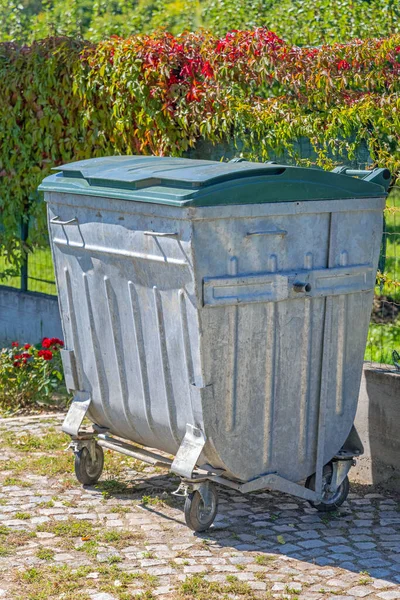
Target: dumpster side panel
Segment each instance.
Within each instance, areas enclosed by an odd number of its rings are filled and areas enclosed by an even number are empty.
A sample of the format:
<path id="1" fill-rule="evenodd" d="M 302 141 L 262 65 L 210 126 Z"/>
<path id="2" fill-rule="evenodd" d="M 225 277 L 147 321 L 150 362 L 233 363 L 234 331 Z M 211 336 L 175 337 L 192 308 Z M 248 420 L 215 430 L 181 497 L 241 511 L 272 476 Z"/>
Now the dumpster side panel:
<path id="1" fill-rule="evenodd" d="M 82 205 L 83 198 L 65 196 L 49 203 L 49 219 L 77 220 L 68 227 L 53 223 L 50 228 L 67 349 L 74 352 L 78 370 L 79 388 L 91 393 L 90 419 L 119 436 L 175 454 L 190 422 L 202 427 L 200 396 L 192 391 L 193 383 L 201 387 L 197 315 L 191 253 L 191 226 L 189 221 L 153 215 L 154 206 L 142 213 L 140 203 L 119 203 L 119 210 L 98 210 Z"/>
<path id="2" fill-rule="evenodd" d="M 327 421 L 325 455 L 325 462 L 330 461 L 332 449 L 339 443 L 343 444 L 354 421 L 362 372 L 362 368 L 372 306 L 373 290 L 360 293 L 338 295 L 332 298 L 333 332 L 331 347 L 331 366 L 329 372 L 329 399 L 327 409 Z M 331 217 L 331 228 L 329 254 L 329 267 L 333 267 L 362 264 L 370 264 L 375 274 L 378 264 L 383 222 L 382 211 L 354 211 L 350 210 L 345 213 L 333 213 Z M 347 422 L 347 432 L 341 425 Z"/>
<path id="3" fill-rule="evenodd" d="M 325 438 L 322 442 L 325 463 L 329 461 L 342 446 L 353 424 L 372 300 L 374 277 L 376 270 L 382 226 L 382 210 L 344 211 L 342 204 L 337 214 L 315 202 L 315 212 L 279 216 L 279 206 L 271 216 L 236 218 L 233 209 L 230 218 L 196 222 L 193 230 L 198 289 L 203 284 L 203 306 L 201 310 L 202 346 L 206 382 L 213 386 L 213 400 L 203 405 L 206 436 L 230 475 L 244 481 L 270 470 L 297 482 L 315 471 L 318 440 L 321 435 L 320 407 L 324 404 Z M 297 294 L 293 287 L 303 280 L 312 282 L 310 291 Z M 327 397 L 322 399 L 322 374 L 327 382 Z M 213 240 L 213 253 L 204 253 L 208 240 Z M 324 348 L 328 359 L 322 368 Z"/>

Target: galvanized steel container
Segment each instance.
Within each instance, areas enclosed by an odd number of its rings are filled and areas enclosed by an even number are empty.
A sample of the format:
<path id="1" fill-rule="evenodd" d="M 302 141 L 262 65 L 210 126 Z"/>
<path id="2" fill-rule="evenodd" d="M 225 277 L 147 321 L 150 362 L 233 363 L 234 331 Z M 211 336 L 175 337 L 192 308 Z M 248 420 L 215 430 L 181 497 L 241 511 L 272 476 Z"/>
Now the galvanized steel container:
<path id="1" fill-rule="evenodd" d="M 64 364 L 69 388 L 90 394 L 89 419 L 117 436 L 176 455 L 189 424 L 202 431 L 206 440 L 197 464 L 223 470 L 225 477 L 243 482 L 271 472 L 296 483 L 315 472 L 318 459 L 323 465 L 339 452 L 350 432 L 355 415 L 382 232 L 382 213 L 386 195 L 387 171 L 360 180 L 343 174 L 269 164 L 241 162 L 226 163 L 153 157 L 114 157 L 78 162 L 60 168 L 42 184 L 48 206 L 49 226 L 65 340 Z"/>

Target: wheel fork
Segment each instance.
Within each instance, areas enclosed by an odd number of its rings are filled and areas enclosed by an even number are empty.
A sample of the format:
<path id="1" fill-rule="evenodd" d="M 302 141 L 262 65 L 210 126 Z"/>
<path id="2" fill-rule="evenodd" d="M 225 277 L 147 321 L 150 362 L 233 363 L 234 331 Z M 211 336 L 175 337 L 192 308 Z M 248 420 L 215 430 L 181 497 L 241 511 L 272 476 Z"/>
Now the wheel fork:
<path id="1" fill-rule="evenodd" d="M 203 480 L 198 482 L 194 481 L 188 481 L 182 480 L 179 485 L 176 491 L 172 492 L 173 495 L 183 497 L 187 497 L 191 492 L 198 491 L 206 508 L 212 506 L 212 495 L 210 491 L 210 485 L 211 485 L 209 480 Z"/>
<path id="2" fill-rule="evenodd" d="M 71 437 L 71 441 L 69 446 L 75 454 L 79 452 L 82 448 L 86 447 L 88 449 L 92 462 L 95 463 L 97 458 L 96 455 L 96 439 L 95 434 L 86 434 L 82 436 Z"/>
<path id="3" fill-rule="evenodd" d="M 337 460 L 332 462 L 332 477 L 330 482 L 327 487 L 328 491 L 333 493 L 338 489 L 346 477 L 351 467 L 355 466 L 356 462 L 353 458 L 343 460 Z"/>

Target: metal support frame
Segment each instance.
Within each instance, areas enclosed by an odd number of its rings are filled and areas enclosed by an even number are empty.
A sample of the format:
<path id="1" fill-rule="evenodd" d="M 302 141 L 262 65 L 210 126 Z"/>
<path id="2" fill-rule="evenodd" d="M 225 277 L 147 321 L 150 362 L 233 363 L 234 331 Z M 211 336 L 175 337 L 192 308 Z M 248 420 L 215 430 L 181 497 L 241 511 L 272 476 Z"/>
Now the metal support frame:
<path id="1" fill-rule="evenodd" d="M 155 466 L 166 466 L 171 467 L 173 460 L 154 452 L 122 441 L 106 434 L 98 434 L 98 444 L 105 448 L 110 449 L 152 465 Z"/>
<path id="2" fill-rule="evenodd" d="M 280 476 L 276 473 L 268 473 L 246 482 L 235 481 L 225 477 L 220 469 L 215 469 L 207 465 L 195 467 L 205 443 L 205 437 L 199 429 L 188 424 L 185 437 L 174 460 L 149 449 L 138 446 L 113 437 L 103 432 L 104 428 L 94 427 L 94 432 L 82 432 L 71 435 L 72 440 L 70 446 L 75 452 L 79 452 L 83 447 L 87 447 L 94 462 L 96 458 L 95 443 L 103 447 L 123 454 L 152 465 L 168 467 L 173 472 L 181 476 L 181 482 L 177 490 L 173 494 L 179 496 L 187 496 L 191 491 L 198 490 L 206 507 L 210 501 L 209 483 L 213 482 L 229 488 L 234 489 L 243 494 L 267 489 L 276 490 L 318 503 L 323 499 L 322 481 L 321 489 L 314 491 Z M 352 466 L 355 462 L 352 453 L 342 450 L 332 459 L 333 475 L 329 487 L 329 491 L 334 492 L 341 484 Z M 81 407 L 77 413 L 83 421 Z M 76 416 L 75 429 L 79 419 Z"/>

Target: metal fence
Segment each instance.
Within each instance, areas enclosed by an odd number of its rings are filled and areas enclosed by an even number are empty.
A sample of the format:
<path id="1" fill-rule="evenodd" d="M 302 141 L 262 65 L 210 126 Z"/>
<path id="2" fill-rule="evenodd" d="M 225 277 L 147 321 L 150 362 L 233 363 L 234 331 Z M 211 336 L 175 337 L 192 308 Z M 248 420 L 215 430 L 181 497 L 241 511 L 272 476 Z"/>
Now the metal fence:
<path id="1" fill-rule="evenodd" d="M 0 286 L 12 287 L 24 292 L 29 292 L 40 293 L 54 296 L 57 294 L 56 289 L 53 264 L 51 255 L 50 246 L 43 248 L 37 248 L 27 256 L 21 267 L 18 275 L 0 279 Z M 4 257 L 0 257 L 0 274 L 11 267 Z"/>
<path id="2" fill-rule="evenodd" d="M 380 269 L 378 274 L 368 339 L 365 356 L 366 360 L 383 364 L 394 365 L 400 369 L 400 250 L 400 189 L 395 188 L 389 196 L 385 213 L 385 224 L 380 264 Z"/>

